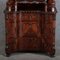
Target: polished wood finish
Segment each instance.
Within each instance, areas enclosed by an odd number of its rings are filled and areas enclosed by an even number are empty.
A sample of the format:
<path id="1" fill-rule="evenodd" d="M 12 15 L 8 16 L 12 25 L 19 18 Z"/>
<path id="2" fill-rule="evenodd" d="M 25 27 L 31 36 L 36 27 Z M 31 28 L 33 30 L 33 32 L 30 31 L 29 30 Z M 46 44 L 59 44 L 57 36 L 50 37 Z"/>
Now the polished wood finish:
<path id="1" fill-rule="evenodd" d="M 41 3 L 36 4 L 36 2 L 32 3 L 33 2 L 29 3 L 21 3 L 20 4 L 21 0 L 9 0 L 6 5 L 5 14 L 5 19 L 6 35 L 6 49 L 5 47 L 6 54 L 8 57 L 11 53 L 18 52 L 44 52 L 51 56 L 54 56 L 55 52 L 55 31 L 56 17 L 56 13 L 55 2 L 52 0 L 45 1 L 43 0 L 39 0 L 37 1 Z M 30 1 L 31 1 L 31 0 L 27 0 Z M 16 8 L 14 7 L 17 6 Z M 34 1 L 36 0 L 33 0 Z"/>

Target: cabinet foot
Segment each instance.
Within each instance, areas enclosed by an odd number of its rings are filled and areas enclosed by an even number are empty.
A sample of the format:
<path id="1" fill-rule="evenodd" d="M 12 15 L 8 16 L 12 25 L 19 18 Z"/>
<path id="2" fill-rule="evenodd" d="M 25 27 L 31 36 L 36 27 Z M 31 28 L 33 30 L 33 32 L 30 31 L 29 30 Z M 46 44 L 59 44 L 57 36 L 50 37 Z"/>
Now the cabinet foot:
<path id="1" fill-rule="evenodd" d="M 9 57 L 11 54 L 10 53 L 6 53 L 6 57 Z"/>
<path id="2" fill-rule="evenodd" d="M 48 55 L 51 57 L 55 57 L 55 49 L 54 49 L 50 52 L 48 52 Z"/>

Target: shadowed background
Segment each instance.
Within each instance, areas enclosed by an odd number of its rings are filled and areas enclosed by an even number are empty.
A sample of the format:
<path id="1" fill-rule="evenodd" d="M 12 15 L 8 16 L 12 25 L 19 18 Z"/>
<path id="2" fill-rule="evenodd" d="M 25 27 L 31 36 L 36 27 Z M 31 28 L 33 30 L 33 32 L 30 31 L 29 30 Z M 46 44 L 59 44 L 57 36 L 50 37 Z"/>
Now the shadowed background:
<path id="1" fill-rule="evenodd" d="M 57 12 L 56 21 L 56 38 L 55 42 L 56 46 L 56 56 L 54 58 L 50 58 L 50 57 L 43 54 L 39 54 L 25 53 L 21 54 L 21 53 L 12 54 L 9 58 L 7 57 L 5 57 L 5 53 L 4 48 L 5 50 L 5 22 L 4 18 L 5 18 L 4 16 L 4 12 L 3 12 L 6 6 L 6 1 L 8 0 L 0 0 L 0 60 L 60 60 L 60 0 L 56 0 L 56 5 L 58 13 Z"/>

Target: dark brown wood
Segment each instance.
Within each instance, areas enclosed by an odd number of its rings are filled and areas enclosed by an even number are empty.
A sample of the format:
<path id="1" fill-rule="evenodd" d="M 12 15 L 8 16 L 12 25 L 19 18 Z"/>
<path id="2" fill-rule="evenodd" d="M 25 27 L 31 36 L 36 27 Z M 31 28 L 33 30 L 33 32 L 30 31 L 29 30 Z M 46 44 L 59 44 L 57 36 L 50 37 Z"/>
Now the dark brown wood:
<path id="1" fill-rule="evenodd" d="M 41 2 L 39 4 L 33 3 L 29 4 L 31 3 L 20 3 L 21 0 L 11 0 L 13 1 L 9 0 L 7 3 L 5 13 L 5 20 L 6 34 L 6 49 L 5 47 L 6 55 L 8 56 L 12 53 L 20 51 L 18 52 L 44 52 L 51 56 L 54 56 L 55 52 L 55 31 L 56 17 L 56 13 L 55 4 L 53 3 L 56 3 L 52 1 L 54 0 L 49 0 L 45 2 L 43 1 L 45 0 L 37 0 Z M 18 1 L 17 6 L 16 4 L 15 2 L 17 2 Z M 18 7 L 18 3 L 19 3 L 19 6 L 21 7 Z M 15 7 L 16 5 L 17 7 L 16 9 Z M 51 9 L 54 8 L 54 10 Z M 41 6 L 41 10 L 40 8 Z M 42 3 L 43 2 L 45 3 Z M 49 8 L 50 7 L 52 8 Z"/>

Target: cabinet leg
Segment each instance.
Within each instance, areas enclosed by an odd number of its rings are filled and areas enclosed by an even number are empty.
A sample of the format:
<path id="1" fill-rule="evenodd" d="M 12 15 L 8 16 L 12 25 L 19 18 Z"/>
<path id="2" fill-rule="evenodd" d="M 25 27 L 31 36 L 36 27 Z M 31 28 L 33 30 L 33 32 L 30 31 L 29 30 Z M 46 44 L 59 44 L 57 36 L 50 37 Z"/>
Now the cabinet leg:
<path id="1" fill-rule="evenodd" d="M 6 57 L 9 57 L 11 55 L 11 51 L 10 53 L 9 49 L 5 48 L 7 49 L 5 49 Z"/>
<path id="2" fill-rule="evenodd" d="M 51 57 L 55 57 L 55 49 L 51 49 L 53 50 L 50 52 L 48 52 L 48 55 Z"/>
<path id="3" fill-rule="evenodd" d="M 10 55 L 10 53 L 6 53 L 6 57 L 9 57 Z"/>

